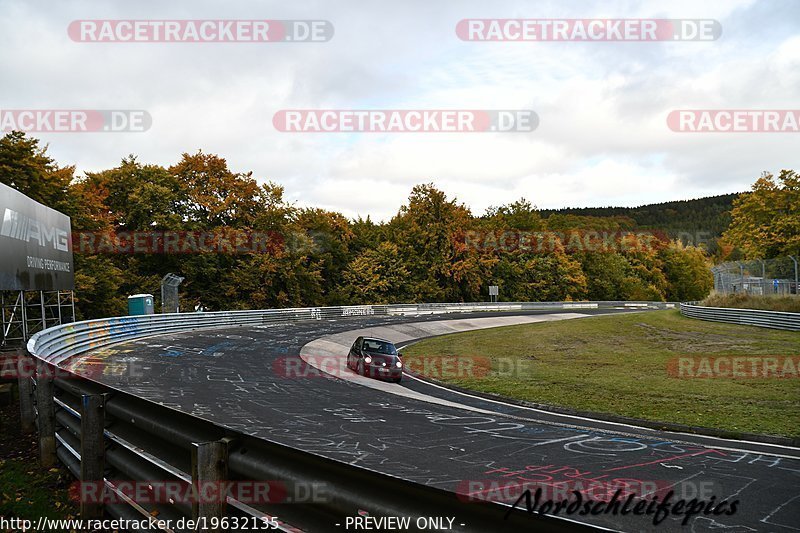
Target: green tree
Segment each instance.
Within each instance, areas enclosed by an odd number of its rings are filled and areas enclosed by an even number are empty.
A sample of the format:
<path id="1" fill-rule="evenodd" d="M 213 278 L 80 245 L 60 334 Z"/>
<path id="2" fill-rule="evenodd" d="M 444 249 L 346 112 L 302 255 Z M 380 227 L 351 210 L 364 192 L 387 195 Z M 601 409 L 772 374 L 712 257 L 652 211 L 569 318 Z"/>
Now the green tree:
<path id="1" fill-rule="evenodd" d="M 75 267 L 75 288 L 74 297 L 77 317 L 79 320 L 92 318 L 120 316 L 127 314 L 127 304 L 125 295 L 121 288 L 125 280 L 125 272 L 113 263 L 112 258 L 105 256 L 87 256 L 76 254 L 74 263 Z"/>
<path id="2" fill-rule="evenodd" d="M 139 164 L 135 156 L 131 155 L 121 161 L 120 165 L 112 169 L 94 173 L 86 173 L 85 178 L 79 180 L 73 190 L 84 196 L 96 196 L 95 201 L 103 207 L 96 212 L 117 230 L 127 230 L 180 229 L 188 214 L 186 210 L 188 199 L 188 188 L 176 177 L 160 166 Z"/>
<path id="3" fill-rule="evenodd" d="M 350 222 L 350 228 L 353 234 L 353 238 L 350 244 L 351 253 L 358 254 L 365 250 L 377 248 L 378 245 L 388 239 L 386 225 L 373 222 L 369 215 L 364 219 L 359 217 L 355 220 Z"/>
<path id="4" fill-rule="evenodd" d="M 580 260 L 587 282 L 587 299 L 599 301 L 614 301 L 623 299 L 623 285 L 627 276 L 629 265 L 625 257 L 615 253 L 583 252 L 575 256 Z"/>
<path id="5" fill-rule="evenodd" d="M 517 230 L 536 231 L 544 229 L 544 222 L 538 209 L 530 202 L 524 198 L 506 205 L 488 208 L 483 218 L 488 222 L 487 227 L 506 230 Z"/>
<path id="6" fill-rule="evenodd" d="M 634 220 L 628 217 L 622 216 L 607 216 L 603 217 L 593 216 L 583 216 L 571 214 L 552 214 L 544 220 L 547 228 L 552 231 L 567 230 L 579 230 L 614 231 L 631 230 L 636 228 L 636 224 Z"/>

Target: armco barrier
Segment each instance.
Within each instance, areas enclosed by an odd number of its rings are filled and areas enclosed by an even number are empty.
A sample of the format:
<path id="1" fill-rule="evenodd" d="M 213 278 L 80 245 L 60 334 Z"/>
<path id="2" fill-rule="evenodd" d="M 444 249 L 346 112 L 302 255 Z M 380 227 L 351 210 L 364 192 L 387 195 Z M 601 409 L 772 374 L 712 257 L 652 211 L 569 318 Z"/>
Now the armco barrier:
<path id="1" fill-rule="evenodd" d="M 202 329 L 271 324 L 282 324 L 306 320 L 317 320 L 363 316 L 497 311 L 558 310 L 626 308 L 649 308 L 662 309 L 675 307 L 675 303 L 602 301 L 598 302 L 530 302 L 402 304 L 306 308 L 167 314 L 120 317 L 79 322 L 50 328 L 34 335 L 28 342 L 28 351 L 40 359 L 56 365 L 74 355 L 120 342 L 149 336 Z"/>
<path id="2" fill-rule="evenodd" d="M 680 303 L 680 311 L 684 316 L 697 319 L 777 329 L 796 331 L 800 331 L 800 313 L 783 312 L 760 310 L 728 308 L 708 307 L 690 303 Z"/>
<path id="3" fill-rule="evenodd" d="M 119 495 L 112 504 L 82 506 L 82 515 L 90 517 L 104 511 L 116 518 L 139 519 L 156 516 L 176 522 L 182 518 L 203 519 L 217 527 L 206 527 L 205 531 L 222 531 L 239 523 L 279 516 L 281 530 L 329 531 L 345 517 L 368 513 L 372 516 L 458 516 L 457 531 L 512 531 L 534 528 L 538 531 L 585 531 L 597 529 L 564 518 L 515 512 L 506 517 L 509 506 L 497 503 L 464 503 L 452 492 L 416 484 L 233 431 L 86 379 L 54 379 L 54 369 L 69 358 L 88 351 L 144 337 L 203 329 L 264 325 L 376 315 L 413 315 L 486 311 L 570 311 L 589 308 L 665 309 L 676 304 L 655 302 L 526 302 L 522 303 L 451 303 L 376 305 L 150 315 L 87 321 L 53 327 L 31 337 L 27 352 L 39 361 L 34 394 L 28 377 L 21 373 L 21 403 L 22 413 L 33 413 L 32 404 L 36 397 L 36 417 L 43 463 L 51 463 L 58 458 L 78 479 L 87 480 L 92 472 L 105 472 L 104 481 L 108 494 Z M 184 502 L 140 502 L 127 500 L 113 479 L 141 481 L 163 480 L 187 487 L 209 481 L 272 480 L 291 493 L 294 487 L 326 486 L 328 496 L 290 504 L 275 502 L 244 502 L 230 496 L 221 505 L 191 505 Z M 205 468 L 201 465 L 224 465 L 224 469 Z"/>

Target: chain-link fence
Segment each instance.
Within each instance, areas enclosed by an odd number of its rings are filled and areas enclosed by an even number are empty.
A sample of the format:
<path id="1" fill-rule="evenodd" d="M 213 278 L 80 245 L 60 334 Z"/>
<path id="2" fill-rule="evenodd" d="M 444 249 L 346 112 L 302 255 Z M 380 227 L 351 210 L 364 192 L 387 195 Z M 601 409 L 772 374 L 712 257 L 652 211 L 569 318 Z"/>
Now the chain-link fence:
<path id="1" fill-rule="evenodd" d="M 798 258 L 794 256 L 787 256 L 770 259 L 761 259 L 737 261 L 722 263 L 711 268 L 714 275 L 714 285 L 715 291 L 723 294 L 742 293 L 753 295 L 798 295 Z"/>

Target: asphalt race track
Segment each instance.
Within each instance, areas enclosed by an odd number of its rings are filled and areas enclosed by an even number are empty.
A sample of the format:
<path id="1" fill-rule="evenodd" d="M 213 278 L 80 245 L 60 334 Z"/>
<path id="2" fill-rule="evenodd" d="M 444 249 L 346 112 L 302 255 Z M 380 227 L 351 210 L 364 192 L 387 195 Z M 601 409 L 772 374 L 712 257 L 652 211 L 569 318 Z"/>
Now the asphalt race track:
<path id="1" fill-rule="evenodd" d="M 677 491 L 673 499 L 739 502 L 734 515 L 697 515 L 681 526 L 682 516 L 669 516 L 656 527 L 651 516 L 600 514 L 569 518 L 620 531 L 680 531 L 728 533 L 800 531 L 800 450 L 778 446 L 690 436 L 554 414 L 464 395 L 409 378 L 397 386 L 429 398 L 428 402 L 320 373 L 300 359 L 301 348 L 313 340 L 363 328 L 422 322 L 509 315 L 501 312 L 451 315 L 369 317 L 191 332 L 132 341 L 79 357 L 74 365 L 123 365 L 127 370 L 95 374 L 102 383 L 239 431 L 361 467 L 479 498 L 514 502 L 520 493 L 512 489 L 527 481 L 554 487 L 553 496 L 565 498 L 564 487 L 595 490 L 599 487 L 615 487 L 621 482 L 663 495 L 669 490 Z M 621 311 L 574 310 L 584 315 Z M 301 372 L 286 376 L 287 361 Z M 512 315 L 548 315 L 552 312 L 516 313 Z"/>

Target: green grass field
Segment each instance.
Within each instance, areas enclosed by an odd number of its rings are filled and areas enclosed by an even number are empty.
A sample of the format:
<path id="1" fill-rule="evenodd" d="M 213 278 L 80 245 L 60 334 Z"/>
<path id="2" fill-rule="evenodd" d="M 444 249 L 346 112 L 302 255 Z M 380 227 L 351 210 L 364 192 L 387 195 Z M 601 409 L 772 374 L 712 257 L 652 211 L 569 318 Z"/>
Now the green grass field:
<path id="1" fill-rule="evenodd" d="M 443 376 L 442 381 L 474 390 L 527 401 L 601 413 L 608 413 L 643 419 L 743 432 L 800 437 L 800 380 L 789 378 L 723 378 L 707 379 L 670 377 L 667 370 L 669 361 L 679 356 L 766 355 L 800 355 L 800 333 L 701 321 L 682 317 L 677 310 L 611 315 L 497 328 L 432 338 L 405 348 L 403 352 L 406 362 L 429 356 L 482 356 L 491 359 L 491 368 L 483 377 L 476 371 L 471 377 Z"/>

